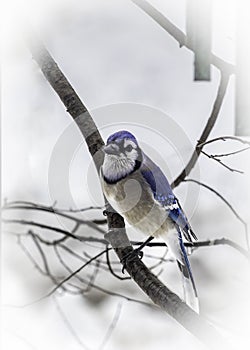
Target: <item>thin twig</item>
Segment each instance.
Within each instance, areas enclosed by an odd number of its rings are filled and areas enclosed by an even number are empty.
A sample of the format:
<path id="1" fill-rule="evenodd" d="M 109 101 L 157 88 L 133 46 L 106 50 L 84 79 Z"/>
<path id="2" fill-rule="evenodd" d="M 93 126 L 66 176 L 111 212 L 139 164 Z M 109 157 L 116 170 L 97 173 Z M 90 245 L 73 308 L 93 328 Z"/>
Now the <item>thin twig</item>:
<path id="1" fill-rule="evenodd" d="M 212 156 L 215 158 L 219 158 L 229 156 L 238 154 L 250 149 L 250 146 L 239 150 L 227 153 L 220 154 L 216 154 Z"/>
<path id="2" fill-rule="evenodd" d="M 5 223 L 14 223 L 24 225 L 33 226 L 37 227 L 58 233 L 63 234 L 69 238 L 69 237 L 79 241 L 87 242 L 106 243 L 106 240 L 100 239 L 93 237 L 87 237 L 76 235 L 69 231 L 53 226 L 33 221 L 14 219 L 3 219 L 2 221 Z M 59 241 L 51 241 L 53 242 L 47 241 L 47 245 L 53 244 L 56 242 L 61 242 L 61 240 L 57 240 Z M 43 243 L 46 243 L 46 240 L 43 240 Z M 41 236 L 39 239 L 42 240 Z"/>
<path id="3" fill-rule="evenodd" d="M 93 273 L 90 275 L 89 282 L 85 290 L 85 294 L 86 293 L 90 292 L 98 275 L 100 266 L 100 263 L 98 259 L 95 263 L 95 265 Z"/>
<path id="4" fill-rule="evenodd" d="M 199 142 L 197 146 L 197 148 L 202 148 L 206 145 L 214 142 L 221 141 L 233 140 L 234 141 L 241 142 L 239 143 L 250 145 L 250 141 L 248 141 L 244 139 L 234 136 L 220 136 L 222 137 L 217 137 L 207 141 L 203 142 Z"/>
<path id="5" fill-rule="evenodd" d="M 60 277 L 56 277 L 51 274 L 49 270 L 45 270 L 45 271 L 39 266 L 35 259 L 31 254 L 24 244 L 22 243 L 20 234 L 19 236 L 18 234 L 18 243 L 20 246 L 22 250 L 28 258 L 33 264 L 36 269 L 43 275 L 50 278 L 53 283 L 56 284 L 58 283 L 57 280 Z M 64 286 L 62 286 L 62 290 L 70 294 L 75 294 L 74 292 L 68 289 Z M 46 258 L 45 259 L 46 261 Z"/>
<path id="6" fill-rule="evenodd" d="M 75 209 L 73 209 L 69 208 L 71 209 L 56 208 L 57 211 L 64 212 L 75 213 L 84 212 L 92 210 L 104 210 L 104 207 L 100 206 L 90 206 L 88 207 L 81 208 Z"/>
<path id="7" fill-rule="evenodd" d="M 59 284 L 43 297 L 42 299 L 46 298 L 50 296 L 64 284 L 81 271 L 87 266 L 97 259 L 99 257 L 106 253 L 106 250 L 112 248 L 106 248 L 106 249 L 102 251 L 93 257 L 88 261 L 73 272 L 68 276 L 62 280 Z"/>
<path id="8" fill-rule="evenodd" d="M 186 242 L 185 245 L 186 247 L 195 248 L 213 246 L 222 245 L 226 245 L 231 247 L 235 249 L 248 259 L 250 262 L 250 253 L 241 247 L 241 246 L 229 239 L 223 238 L 219 238 L 221 239 L 217 239 L 202 241 L 196 241 L 192 243 Z"/>
<path id="9" fill-rule="evenodd" d="M 48 230 L 53 231 L 57 233 L 63 234 L 69 237 L 79 240 L 82 238 L 73 234 L 69 231 L 53 226 L 45 224 L 32 221 L 17 219 L 3 219 L 2 221 L 5 223 L 11 223 L 24 225 L 33 226 Z"/>
<path id="10" fill-rule="evenodd" d="M 206 188 L 215 194 L 227 205 L 237 218 L 238 219 L 240 220 L 242 224 L 246 224 L 246 223 L 237 212 L 230 203 L 226 200 L 224 196 L 223 196 L 217 191 L 210 186 L 199 181 L 194 179 L 185 179 L 184 182 L 192 182 L 197 184 L 201 186 Z"/>
<path id="11" fill-rule="evenodd" d="M 248 229 L 247 224 L 237 212 L 233 207 L 219 192 L 215 190 L 211 187 L 210 186 L 199 181 L 194 179 L 184 179 L 183 182 L 192 182 L 197 184 L 209 190 L 218 196 L 230 209 L 239 221 L 244 225 L 246 242 L 247 248 L 249 251 L 249 246 Z"/>
<path id="12" fill-rule="evenodd" d="M 23 243 L 22 241 L 22 237 L 21 235 L 17 235 L 17 242 L 21 249 L 24 253 L 29 259 L 33 264 L 34 266 L 42 275 L 47 276 L 47 272 L 42 269 L 36 261 L 29 251 Z"/>
<path id="13" fill-rule="evenodd" d="M 62 257 L 59 251 L 58 246 L 54 246 L 54 251 L 60 263 L 69 273 L 73 273 L 73 272 L 65 262 Z M 76 275 L 76 279 L 80 280 L 82 284 L 83 283 L 86 284 L 86 288 L 78 287 L 77 285 L 77 288 L 79 288 L 81 292 L 81 294 L 83 294 L 87 293 L 90 289 L 90 283 L 94 282 L 89 280 L 88 282 L 87 282 L 79 277 L 80 276 Z M 92 279 L 92 276 L 89 278 Z M 97 261 L 96 261 L 97 263 L 99 262 Z M 76 287 L 75 284 L 74 287 Z M 95 270 L 94 271 L 95 273 Z"/>
<path id="14" fill-rule="evenodd" d="M 227 245 L 235 249 L 243 255 L 249 260 L 250 260 L 250 252 L 246 250 L 236 243 L 229 239 L 225 238 L 221 238 L 217 239 L 212 239 L 201 241 L 195 241 L 191 243 L 189 242 L 184 242 L 185 247 L 189 248 L 193 248 L 196 249 L 202 247 L 208 247 L 220 245 Z M 166 247 L 166 244 L 162 242 L 151 242 L 146 245 L 149 247 Z M 136 246 L 139 246 L 143 243 L 135 241 L 130 243 Z M 170 259 L 167 261 L 171 261 Z"/>
<path id="15" fill-rule="evenodd" d="M 125 295 L 111 291 L 99 286 L 100 285 L 95 285 L 95 284 L 89 281 L 87 281 L 82 277 L 79 275 L 74 276 L 82 283 L 87 284 L 85 285 L 90 286 L 93 288 L 101 292 L 110 296 L 114 296 L 117 297 L 140 304 L 147 306 L 153 307 L 154 305 L 150 303 L 145 302 L 141 300 L 129 297 Z M 62 258 L 60 255 L 59 251 L 57 249 L 58 256 L 62 264 L 69 273 L 72 273 L 72 271 Z M 83 295 L 86 291 L 86 288 L 81 290 Z"/>
<path id="16" fill-rule="evenodd" d="M 28 231 L 28 235 L 30 235 L 31 236 L 33 241 L 39 252 L 42 260 L 43 262 L 44 268 L 47 275 L 52 277 L 53 282 L 56 284 L 57 282 L 53 277 L 51 274 L 47 259 L 46 258 L 46 257 L 43 250 L 42 249 L 36 237 L 33 233 L 32 231 Z"/>
<path id="17" fill-rule="evenodd" d="M 207 153 L 202 150 L 201 153 L 203 154 L 210 159 L 214 160 L 224 167 L 232 172 L 236 172 L 242 174 L 244 174 L 244 172 L 240 170 L 236 169 L 233 168 L 227 165 L 221 161 L 218 157 L 218 156 L 211 155 Z"/>
<path id="18" fill-rule="evenodd" d="M 107 223 L 105 222 L 107 221 L 103 219 L 99 220 L 83 220 L 74 216 L 67 214 L 66 214 L 61 211 L 50 206 L 38 205 L 33 204 L 35 203 L 29 202 L 22 202 L 26 204 L 24 204 L 23 205 L 21 201 L 15 201 L 5 204 L 2 208 L 3 211 L 10 210 L 34 210 L 46 212 L 55 214 L 59 216 L 63 217 L 76 222 L 80 225 L 86 225 L 90 227 L 103 234 L 105 231 L 99 228 L 98 225 Z"/>

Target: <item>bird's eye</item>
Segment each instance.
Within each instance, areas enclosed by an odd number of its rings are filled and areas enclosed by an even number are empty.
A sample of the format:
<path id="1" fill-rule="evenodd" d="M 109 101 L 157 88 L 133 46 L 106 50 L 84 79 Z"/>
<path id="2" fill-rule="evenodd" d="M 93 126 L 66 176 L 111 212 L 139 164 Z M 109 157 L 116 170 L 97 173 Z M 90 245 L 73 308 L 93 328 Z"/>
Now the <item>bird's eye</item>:
<path id="1" fill-rule="evenodd" d="M 130 152 L 134 149 L 133 148 L 132 145 L 128 145 L 125 149 L 125 151 Z"/>

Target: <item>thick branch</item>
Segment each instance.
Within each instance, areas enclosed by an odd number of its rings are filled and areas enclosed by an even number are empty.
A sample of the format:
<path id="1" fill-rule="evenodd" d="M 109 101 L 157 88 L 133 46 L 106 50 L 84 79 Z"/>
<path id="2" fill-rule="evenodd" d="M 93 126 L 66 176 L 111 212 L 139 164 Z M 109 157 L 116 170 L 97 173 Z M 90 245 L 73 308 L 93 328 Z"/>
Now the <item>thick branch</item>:
<path id="1" fill-rule="evenodd" d="M 100 150 L 104 143 L 96 126 L 86 107 L 82 102 L 76 92 L 63 74 L 54 60 L 42 43 L 37 40 L 37 38 L 32 38 L 30 41 L 30 49 L 33 56 L 47 80 L 60 98 L 63 103 L 80 130 L 85 139 L 95 163 L 98 168 L 102 162 L 102 153 Z"/>
<path id="2" fill-rule="evenodd" d="M 139 259 L 127 264 L 127 270 L 129 274 L 143 291 L 149 296 L 154 303 L 163 309 L 199 339 L 204 342 L 211 344 L 211 339 L 214 339 L 214 346 L 221 341 L 220 337 L 215 330 L 202 317 L 198 315 L 191 309 L 176 295 L 161 283 L 146 267 Z M 91 154 L 95 161 L 97 168 L 100 166 L 101 157 L 95 158 L 96 152 L 100 150 L 101 146 L 103 145 L 103 141 L 94 122 L 89 113 L 51 56 L 42 44 L 37 42 L 33 42 L 30 48 L 34 58 L 48 81 L 59 96 L 74 120 L 80 129 L 88 145 Z M 107 210 L 107 218 L 109 229 L 109 233 L 106 237 L 111 244 L 120 259 L 122 259 L 132 249 L 124 228 L 124 221 L 122 217 L 112 211 Z"/>

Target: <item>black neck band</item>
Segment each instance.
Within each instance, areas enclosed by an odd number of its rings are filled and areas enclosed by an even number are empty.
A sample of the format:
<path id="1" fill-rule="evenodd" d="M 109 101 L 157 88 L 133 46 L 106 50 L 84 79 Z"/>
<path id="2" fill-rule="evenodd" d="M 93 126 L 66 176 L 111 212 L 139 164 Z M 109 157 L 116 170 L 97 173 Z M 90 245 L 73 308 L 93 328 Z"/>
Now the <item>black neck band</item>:
<path id="1" fill-rule="evenodd" d="M 129 173 L 115 180 L 111 180 L 104 176 L 104 181 L 109 184 L 115 184 L 119 182 L 120 181 L 133 173 L 140 168 L 142 162 L 140 160 L 136 160 L 135 163 L 135 165 L 132 171 Z"/>

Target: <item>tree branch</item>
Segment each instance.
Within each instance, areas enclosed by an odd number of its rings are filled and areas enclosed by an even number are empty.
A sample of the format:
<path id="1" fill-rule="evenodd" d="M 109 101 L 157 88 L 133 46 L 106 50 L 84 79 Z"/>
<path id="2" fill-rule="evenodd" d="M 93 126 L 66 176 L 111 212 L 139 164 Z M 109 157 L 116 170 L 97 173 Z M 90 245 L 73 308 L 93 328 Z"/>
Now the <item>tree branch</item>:
<path id="1" fill-rule="evenodd" d="M 229 80 L 229 75 L 221 74 L 221 78 L 218 90 L 210 116 L 200 137 L 197 145 L 191 156 L 191 157 L 187 164 L 180 174 L 173 182 L 171 185 L 172 189 L 176 187 L 188 176 L 195 165 L 201 153 L 202 149 L 201 144 L 203 144 L 207 139 L 215 124 L 219 114 L 223 101 L 225 95 Z"/>
<path id="2" fill-rule="evenodd" d="M 73 221 L 77 223 L 79 227 L 81 225 L 86 225 L 94 229 L 102 234 L 106 233 L 105 232 L 104 230 L 98 227 L 98 225 L 106 224 L 106 220 L 83 220 L 73 215 L 66 214 L 66 210 L 57 209 L 52 206 L 47 206 L 31 202 L 13 201 L 11 202 L 6 202 L 2 208 L 3 211 L 10 210 L 33 210 L 42 211 L 50 213 L 53 213 L 57 215 Z M 93 208 L 89 207 L 85 210 L 89 210 Z"/>
<path id="3" fill-rule="evenodd" d="M 181 299 L 156 278 L 139 259 L 127 263 L 126 270 L 133 279 L 155 304 L 165 311 L 200 340 L 211 346 L 212 339 L 214 348 L 223 341 L 215 329 L 203 318 L 186 305 Z M 31 42 L 30 48 L 33 57 L 40 67 L 44 75 L 50 84 L 62 101 L 79 128 L 88 146 L 90 152 L 98 170 L 102 162 L 103 156 L 100 150 L 104 143 L 94 122 L 86 108 L 49 53 L 42 43 L 36 40 Z M 132 249 L 124 228 L 124 221 L 121 216 L 107 208 L 107 218 L 109 230 L 105 237 L 110 243 L 116 252 L 120 260 Z M 79 271 L 84 267 L 82 266 L 76 271 Z M 72 278 L 69 275 L 67 279 Z"/>
<path id="4" fill-rule="evenodd" d="M 165 30 L 179 43 L 180 47 L 185 46 L 190 50 L 194 51 L 194 49 L 189 43 L 185 34 L 168 19 L 149 3 L 145 0 L 130 0 L 147 14 L 157 23 Z M 211 53 L 210 59 L 210 63 L 212 64 L 220 70 L 229 75 L 235 73 L 235 66 L 229 63 L 217 56 Z"/>
<path id="5" fill-rule="evenodd" d="M 242 219 L 242 218 L 228 201 L 217 191 L 210 186 L 199 181 L 194 179 L 184 179 L 183 182 L 192 182 L 197 184 L 209 190 L 218 196 L 230 209 L 236 217 L 243 225 L 245 230 L 245 235 L 247 248 L 249 251 L 249 244 L 248 229 L 247 222 Z"/>
<path id="6" fill-rule="evenodd" d="M 234 141 L 241 142 L 239 143 L 250 145 L 250 141 L 245 140 L 241 138 L 234 136 L 222 136 L 203 142 L 199 142 L 199 145 L 198 143 L 197 148 L 203 148 L 203 146 L 204 146 L 211 143 L 219 141 L 233 140 Z"/>
<path id="7" fill-rule="evenodd" d="M 222 156 L 231 155 L 234 153 L 235 153 L 235 152 L 231 153 L 233 152 L 226 154 L 219 155 L 215 155 L 209 154 L 207 153 L 202 150 L 201 153 L 203 154 L 210 159 L 214 160 L 227 169 L 232 172 L 236 172 L 240 174 L 244 174 L 245 173 L 241 170 L 236 169 L 231 167 L 224 163 L 223 163 L 221 159 L 219 159 L 219 156 L 224 157 Z M 238 152 L 240 151 L 236 152 L 237 153 L 240 153 Z M 244 150 L 246 150 L 245 148 Z"/>

